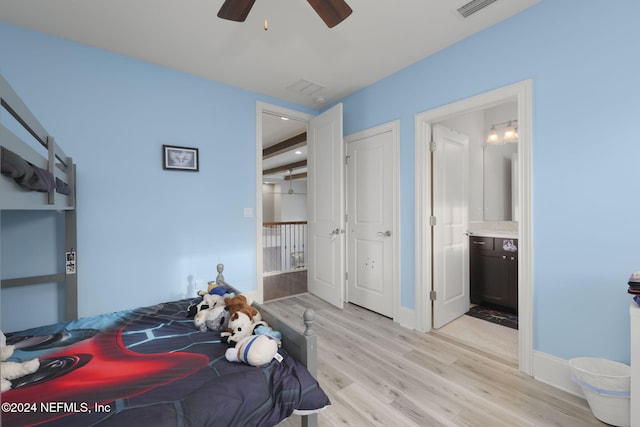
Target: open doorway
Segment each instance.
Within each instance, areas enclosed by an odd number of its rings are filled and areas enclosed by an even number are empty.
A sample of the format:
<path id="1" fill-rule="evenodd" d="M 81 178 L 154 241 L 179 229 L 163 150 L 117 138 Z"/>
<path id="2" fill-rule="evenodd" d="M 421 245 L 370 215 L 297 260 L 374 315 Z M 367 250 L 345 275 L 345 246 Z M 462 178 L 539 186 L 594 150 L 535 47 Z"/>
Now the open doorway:
<path id="1" fill-rule="evenodd" d="M 531 245 L 531 178 L 530 174 L 531 82 L 526 81 L 428 111 L 417 116 L 416 123 L 416 277 L 419 284 L 416 288 L 416 311 L 418 328 L 425 331 L 431 331 L 434 312 L 438 308 L 437 298 L 441 296 L 434 292 L 435 268 L 441 268 L 432 257 L 441 249 L 431 246 L 433 230 L 438 218 L 432 218 L 432 167 L 430 151 L 432 130 L 435 125 L 443 123 L 460 128 L 463 124 L 462 118 L 482 116 L 482 139 L 479 150 L 484 155 L 475 159 L 478 169 L 484 169 L 484 159 L 486 135 L 490 128 L 486 128 L 485 118 L 503 109 L 508 111 L 510 103 L 516 107 L 516 118 L 509 116 L 505 122 L 517 120 L 518 128 L 517 153 L 515 157 L 517 165 L 514 184 L 509 211 L 516 207 L 517 217 L 502 221 L 495 220 L 491 222 L 517 223 L 516 233 L 518 244 L 517 276 L 518 346 L 518 366 L 522 372 L 532 375 L 532 344 Z M 486 202 L 483 191 L 468 191 L 480 199 L 475 201 L 469 196 L 469 215 L 480 223 L 489 222 L 485 216 L 485 205 L 490 198 L 488 193 Z M 470 185 L 486 186 L 485 178 L 470 177 Z M 466 296 L 471 300 L 467 279 Z"/>
<path id="2" fill-rule="evenodd" d="M 342 104 L 338 104 L 316 116 L 258 102 L 256 118 L 256 146 L 258 154 L 263 151 L 262 145 L 263 123 L 264 113 L 275 114 L 307 123 L 308 147 L 308 175 L 309 189 L 307 193 L 308 201 L 308 225 L 307 238 L 309 242 L 306 246 L 307 283 L 309 291 L 335 305 L 341 307 L 344 300 L 344 281 L 345 277 L 344 260 L 344 156 L 342 114 Z M 257 209 L 256 232 L 256 288 L 255 297 L 257 301 L 264 301 L 263 277 L 264 265 L 264 252 L 262 235 L 263 221 L 262 209 Z M 263 207 L 262 183 L 262 173 L 263 161 L 262 156 L 256 156 L 256 206 Z"/>
<path id="3" fill-rule="evenodd" d="M 463 227 L 467 233 L 460 233 L 460 242 L 466 246 L 464 251 L 457 251 L 460 255 L 464 254 L 463 266 L 454 270 L 464 273 L 469 283 L 468 292 L 459 292 L 461 307 L 459 311 L 449 310 L 449 304 L 437 305 L 439 299 L 433 303 L 434 329 L 450 338 L 514 365 L 518 364 L 518 350 L 517 259 L 519 211 L 517 207 L 517 158 L 518 144 L 517 121 L 518 113 L 516 98 L 452 117 L 435 124 L 446 128 L 466 138 L 468 152 L 465 179 L 468 186 L 464 202 L 455 204 L 465 208 L 466 223 Z M 503 242 L 510 242 L 510 252 L 502 250 Z M 517 274 L 508 275 L 509 267 Z M 433 285 L 438 291 L 438 278 Z M 447 233 L 450 240 L 453 233 Z"/>
<path id="4" fill-rule="evenodd" d="M 259 300 L 266 301 L 286 297 L 307 291 L 306 249 L 307 232 L 306 228 L 307 214 L 307 170 L 306 129 L 309 116 L 299 112 L 265 104 L 259 104 L 257 108 L 257 155 L 256 168 L 258 178 L 257 187 L 257 255 L 257 291 Z"/>

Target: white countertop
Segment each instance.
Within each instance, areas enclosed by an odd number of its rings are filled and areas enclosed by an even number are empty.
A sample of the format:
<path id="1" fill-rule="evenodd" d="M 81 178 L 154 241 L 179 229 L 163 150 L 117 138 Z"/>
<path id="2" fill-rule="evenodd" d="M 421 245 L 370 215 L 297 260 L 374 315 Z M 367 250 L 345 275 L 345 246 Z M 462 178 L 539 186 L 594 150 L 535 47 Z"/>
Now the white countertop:
<path id="1" fill-rule="evenodd" d="M 485 221 L 481 222 L 469 222 L 469 230 L 470 235 L 486 237 L 518 239 L 518 223 L 513 221 Z"/>

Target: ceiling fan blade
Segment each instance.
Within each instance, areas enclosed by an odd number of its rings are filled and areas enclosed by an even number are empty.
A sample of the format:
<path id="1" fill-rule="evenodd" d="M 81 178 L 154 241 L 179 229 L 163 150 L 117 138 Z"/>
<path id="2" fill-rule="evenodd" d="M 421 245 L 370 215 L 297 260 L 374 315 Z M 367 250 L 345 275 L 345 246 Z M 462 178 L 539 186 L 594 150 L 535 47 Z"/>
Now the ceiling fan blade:
<path id="1" fill-rule="evenodd" d="M 307 0 L 316 12 L 329 28 L 332 28 L 340 23 L 352 13 L 352 10 L 344 0 Z"/>
<path id="2" fill-rule="evenodd" d="M 217 15 L 220 18 L 233 21 L 240 22 L 244 22 L 246 19 L 251 9 L 255 2 L 255 0 L 225 0 L 219 11 Z"/>

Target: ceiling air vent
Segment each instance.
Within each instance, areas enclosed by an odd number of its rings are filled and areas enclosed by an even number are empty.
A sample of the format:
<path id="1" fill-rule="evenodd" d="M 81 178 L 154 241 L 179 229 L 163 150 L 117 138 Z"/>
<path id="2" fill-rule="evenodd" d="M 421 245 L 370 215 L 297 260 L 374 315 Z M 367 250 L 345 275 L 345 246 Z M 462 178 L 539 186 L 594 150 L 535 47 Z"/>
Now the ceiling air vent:
<path id="1" fill-rule="evenodd" d="M 297 82 L 287 87 L 287 89 L 307 95 L 312 95 L 325 88 L 323 86 L 308 80 L 302 79 Z"/>
<path id="2" fill-rule="evenodd" d="M 458 13 L 464 18 L 466 18 L 482 9 L 491 4 L 497 0 L 474 0 L 470 2 L 457 9 Z"/>

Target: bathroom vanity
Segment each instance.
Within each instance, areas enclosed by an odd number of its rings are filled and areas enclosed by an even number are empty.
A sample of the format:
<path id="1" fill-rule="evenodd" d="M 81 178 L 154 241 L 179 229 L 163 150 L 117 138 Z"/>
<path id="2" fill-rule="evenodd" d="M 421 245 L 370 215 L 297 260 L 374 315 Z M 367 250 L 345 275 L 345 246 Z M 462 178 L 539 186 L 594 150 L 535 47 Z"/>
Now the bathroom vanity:
<path id="1" fill-rule="evenodd" d="M 502 309 L 516 314 L 518 310 L 518 246 L 517 233 L 490 231 L 476 231 L 469 235 L 470 291 L 471 303 Z"/>

